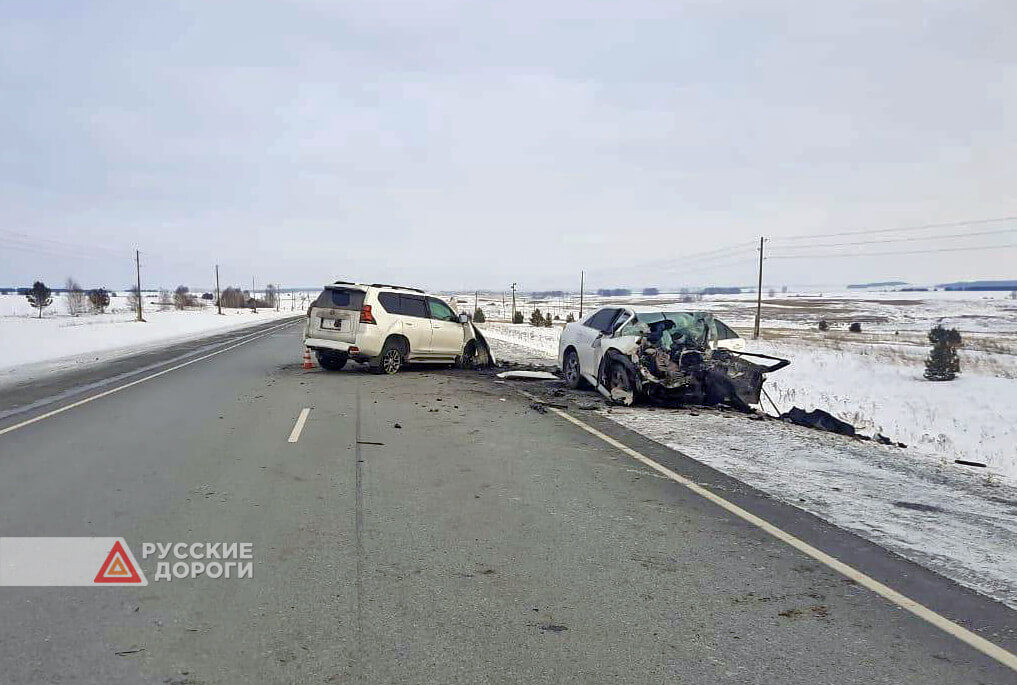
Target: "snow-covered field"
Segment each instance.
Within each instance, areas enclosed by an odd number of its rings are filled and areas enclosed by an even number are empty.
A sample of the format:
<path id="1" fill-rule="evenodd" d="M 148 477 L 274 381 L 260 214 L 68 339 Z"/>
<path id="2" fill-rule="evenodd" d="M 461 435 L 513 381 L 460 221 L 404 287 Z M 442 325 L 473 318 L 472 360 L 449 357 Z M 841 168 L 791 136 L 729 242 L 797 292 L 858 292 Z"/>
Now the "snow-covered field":
<path id="1" fill-rule="evenodd" d="M 135 314 L 127 309 L 125 298 L 114 298 L 107 313 L 69 316 L 63 296 L 55 295 L 53 305 L 45 310 L 41 320 L 22 295 L 0 295 L 0 386 L 10 382 L 21 382 L 42 373 L 84 366 L 182 341 L 290 316 L 301 312 L 299 294 L 291 311 L 288 293 L 278 312 L 273 309 L 259 309 L 256 314 L 246 309 L 224 309 L 224 316 L 218 316 L 214 306 L 183 310 L 158 310 L 149 298 L 145 300 L 144 323 L 135 321 Z"/>

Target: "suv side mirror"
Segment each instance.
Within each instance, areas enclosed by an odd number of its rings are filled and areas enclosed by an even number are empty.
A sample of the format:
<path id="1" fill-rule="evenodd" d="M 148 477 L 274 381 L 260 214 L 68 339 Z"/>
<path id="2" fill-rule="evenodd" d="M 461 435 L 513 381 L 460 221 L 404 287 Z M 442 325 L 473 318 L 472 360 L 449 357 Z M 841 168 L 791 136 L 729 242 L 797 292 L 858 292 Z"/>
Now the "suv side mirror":
<path id="1" fill-rule="evenodd" d="M 465 313 L 461 313 L 458 315 L 458 319 L 459 323 L 464 324 L 469 323 L 470 319 L 469 315 Z"/>

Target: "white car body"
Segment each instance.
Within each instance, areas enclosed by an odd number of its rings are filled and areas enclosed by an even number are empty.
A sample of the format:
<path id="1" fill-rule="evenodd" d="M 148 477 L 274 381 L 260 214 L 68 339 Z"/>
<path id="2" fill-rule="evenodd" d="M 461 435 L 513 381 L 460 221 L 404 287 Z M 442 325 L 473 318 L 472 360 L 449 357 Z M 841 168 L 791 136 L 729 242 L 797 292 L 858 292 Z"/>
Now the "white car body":
<path id="1" fill-rule="evenodd" d="M 559 337 L 558 366 L 565 373 L 565 354 L 570 349 L 575 351 L 579 364 L 579 375 L 594 387 L 600 386 L 598 377 L 603 359 L 608 350 L 614 349 L 627 356 L 633 355 L 641 335 L 632 333 L 630 324 L 636 323 L 639 314 L 660 314 L 677 312 L 674 308 L 617 306 L 608 306 L 597 310 L 580 321 L 567 324 Z M 719 332 L 725 337 L 712 336 L 709 343 L 712 349 L 720 348 L 743 352 L 746 342 L 725 324 L 714 318 Z"/>
<path id="2" fill-rule="evenodd" d="M 309 308 L 304 333 L 304 345 L 315 351 L 322 366 L 341 368 L 347 359 L 380 365 L 382 352 L 396 345 L 402 355 L 395 370 L 404 362 L 456 362 L 479 352 L 490 354 L 487 344 L 465 314 L 459 315 L 443 300 L 418 289 L 380 284 L 359 284 L 340 281 L 326 286 L 323 291 Z"/>

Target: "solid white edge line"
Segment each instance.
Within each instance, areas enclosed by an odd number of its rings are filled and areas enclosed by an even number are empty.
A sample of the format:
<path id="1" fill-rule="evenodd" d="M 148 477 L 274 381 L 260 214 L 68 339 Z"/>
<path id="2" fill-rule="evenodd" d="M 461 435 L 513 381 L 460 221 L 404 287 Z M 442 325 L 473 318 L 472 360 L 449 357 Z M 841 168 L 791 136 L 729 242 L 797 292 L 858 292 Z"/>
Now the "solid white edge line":
<path id="1" fill-rule="evenodd" d="M 0 436 L 77 407 L 113 394 L 179 369 L 215 356 L 236 348 L 249 342 L 265 337 L 273 332 L 296 323 L 292 321 L 250 335 L 238 342 L 216 351 L 179 364 L 125 384 L 85 398 L 4 428 L 0 430 Z"/>
<path id="2" fill-rule="evenodd" d="M 311 410 L 310 408 L 303 408 L 300 413 L 292 430 L 288 438 L 288 443 L 296 443 L 299 439 L 305 423 Z"/>
<path id="3" fill-rule="evenodd" d="M 933 625 L 1010 669 L 1017 671 L 1017 656 L 865 574 L 812 546 L 802 540 L 686 478 L 569 414 L 555 407 L 547 405 L 547 409 L 677 483 L 798 550 L 808 556 Z M 535 401 L 540 399 L 521 390 L 520 393 Z"/>

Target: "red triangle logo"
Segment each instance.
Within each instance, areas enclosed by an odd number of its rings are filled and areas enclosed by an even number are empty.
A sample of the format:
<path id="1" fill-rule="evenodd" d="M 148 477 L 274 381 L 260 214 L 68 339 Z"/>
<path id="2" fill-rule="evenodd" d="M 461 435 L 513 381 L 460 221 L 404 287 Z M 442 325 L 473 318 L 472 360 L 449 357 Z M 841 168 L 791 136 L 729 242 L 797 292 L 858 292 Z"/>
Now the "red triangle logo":
<path id="1" fill-rule="evenodd" d="M 93 583 L 116 583 L 120 584 L 141 583 L 142 579 L 120 541 L 118 540 L 114 544 L 94 579 Z"/>

